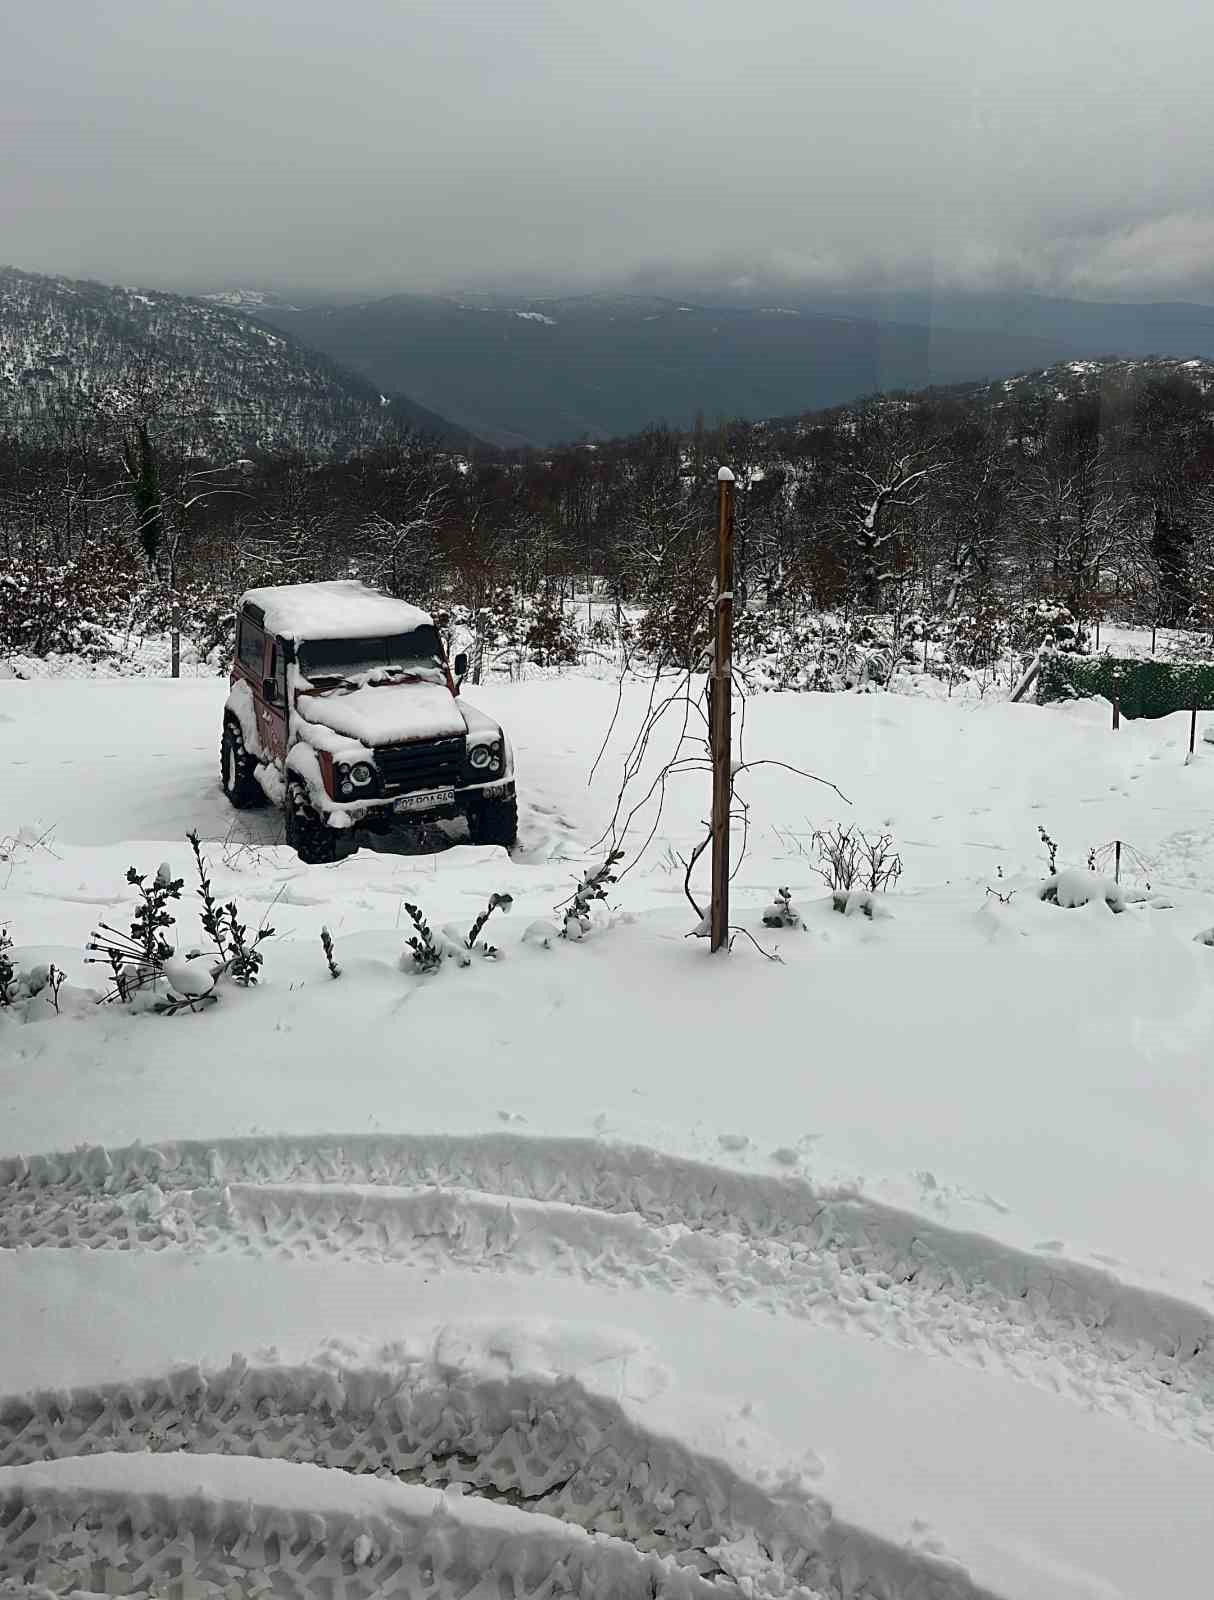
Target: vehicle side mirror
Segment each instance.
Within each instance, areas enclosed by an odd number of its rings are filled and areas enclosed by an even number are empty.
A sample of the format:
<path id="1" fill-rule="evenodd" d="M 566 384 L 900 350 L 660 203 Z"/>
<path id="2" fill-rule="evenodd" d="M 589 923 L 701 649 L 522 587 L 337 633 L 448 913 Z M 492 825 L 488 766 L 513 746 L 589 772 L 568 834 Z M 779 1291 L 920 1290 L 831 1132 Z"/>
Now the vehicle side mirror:
<path id="1" fill-rule="evenodd" d="M 275 704 L 278 697 L 278 686 L 274 677 L 263 678 L 262 689 L 263 697 L 267 704 Z"/>
<path id="2" fill-rule="evenodd" d="M 466 652 L 458 652 L 454 658 L 453 665 L 453 673 L 457 680 L 462 680 L 468 672 L 469 659 Z"/>

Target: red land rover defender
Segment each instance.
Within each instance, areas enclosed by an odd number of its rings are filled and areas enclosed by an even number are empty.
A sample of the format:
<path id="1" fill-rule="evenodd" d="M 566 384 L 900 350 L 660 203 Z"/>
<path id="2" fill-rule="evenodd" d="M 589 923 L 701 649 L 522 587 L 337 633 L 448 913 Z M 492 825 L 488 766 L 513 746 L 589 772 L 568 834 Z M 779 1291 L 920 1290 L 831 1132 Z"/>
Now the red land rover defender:
<path id="1" fill-rule="evenodd" d="M 221 749 L 221 785 L 234 808 L 245 809 L 272 801 L 284 808 L 287 841 L 307 863 L 334 861 L 342 833 L 354 829 L 383 832 L 402 819 L 466 818 L 472 842 L 514 846 L 517 835 L 517 807 L 511 746 L 499 724 L 457 696 L 467 660 L 456 655 L 453 675 L 441 637 L 428 613 L 352 580 L 254 589 L 242 596 L 237 613 L 236 651 L 224 715 Z"/>

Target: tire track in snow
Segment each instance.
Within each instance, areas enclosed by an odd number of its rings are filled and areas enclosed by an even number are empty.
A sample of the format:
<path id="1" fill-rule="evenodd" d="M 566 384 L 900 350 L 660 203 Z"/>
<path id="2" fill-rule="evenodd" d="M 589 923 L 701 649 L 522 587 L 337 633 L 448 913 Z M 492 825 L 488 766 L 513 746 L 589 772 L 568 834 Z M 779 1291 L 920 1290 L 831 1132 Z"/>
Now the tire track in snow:
<path id="1" fill-rule="evenodd" d="M 371 1259 L 383 1262 L 576 1277 L 589 1282 L 710 1297 L 911 1348 L 1034 1384 L 1084 1407 L 1090 1405 L 1155 1432 L 1214 1449 L 1214 1379 L 1208 1369 L 1142 1352 L 1120 1357 L 1079 1324 L 1024 1315 L 1025 1303 L 943 1281 L 925 1268 L 903 1279 L 850 1262 L 845 1253 L 676 1224 L 653 1227 L 635 1214 L 605 1213 L 557 1202 L 537 1202 L 451 1189 L 405 1190 L 380 1186 L 234 1185 L 207 1198 L 201 1218 L 190 1208 L 182 1226 L 202 1248 Z"/>
<path id="2" fill-rule="evenodd" d="M 399 1263 L 454 1262 L 482 1270 L 567 1273 L 591 1281 L 654 1287 L 672 1293 L 706 1295 L 849 1331 L 1015 1378 L 1161 1434 L 1214 1449 L 1214 1375 L 1208 1314 L 1197 1307 L 1128 1286 L 1080 1263 L 1036 1258 L 845 1193 L 817 1190 L 802 1179 L 762 1177 L 595 1142 L 494 1135 L 479 1139 L 432 1137 L 306 1141 L 255 1140 L 76 1153 L 11 1164 L 0 1198 L 0 1242 L 14 1245 L 136 1249 L 186 1248 L 347 1255 Z"/>
<path id="3" fill-rule="evenodd" d="M 864 1535 L 832 1524 L 831 1511 L 793 1462 L 782 1468 L 772 1441 L 753 1435 L 744 1459 L 764 1462 L 749 1476 L 720 1454 L 739 1431 L 739 1421 L 722 1407 L 713 1455 L 647 1421 L 668 1381 L 633 1337 L 603 1334 L 593 1350 L 581 1350 L 587 1372 L 561 1371 L 561 1335 L 548 1324 L 456 1324 L 402 1343 L 367 1350 L 334 1342 L 303 1364 L 236 1357 L 226 1368 L 177 1370 L 104 1385 L 0 1398 L 0 1468 L 105 1453 L 189 1452 L 293 1461 L 433 1487 L 459 1486 L 525 1510 L 618 1538 L 700 1575 L 727 1579 L 762 1570 L 770 1592 L 783 1593 L 812 1581 L 815 1591 L 839 1586 L 838 1554 L 845 1545 L 870 1571 L 889 1566 L 889 1550 L 866 1556 Z M 692 1413 L 715 1415 L 712 1401 L 696 1396 Z M 633 1396 L 621 1399 L 609 1390 L 617 1381 Z M 674 1415 L 687 1416 L 685 1398 Z"/>
<path id="4" fill-rule="evenodd" d="M 626 1543 L 533 1513 L 421 1487 L 367 1480 L 298 1463 L 177 1455 L 102 1455 L 0 1471 L 0 1579 L 62 1591 L 185 1593 L 197 1600 L 230 1600 L 233 1595 L 327 1596 L 329 1600 L 368 1600 L 389 1593 L 430 1600 L 494 1594 L 536 1600 L 576 1594 L 587 1600 L 710 1600 L 731 1592 Z"/>
<path id="5" fill-rule="evenodd" d="M 680 1396 L 663 1408 L 662 1369 L 645 1372 L 644 1347 L 627 1335 L 601 1335 L 606 1348 L 587 1351 L 588 1381 L 551 1371 L 553 1325 L 518 1323 L 515 1344 L 503 1325 L 448 1324 L 428 1339 L 370 1349 L 333 1343 L 308 1363 L 234 1360 L 225 1369 L 178 1369 L 132 1381 L 0 1399 L 0 1577 L 80 1582 L 163 1581 L 157 1546 L 142 1551 L 123 1525 L 139 1529 L 149 1482 L 162 1499 L 157 1520 L 182 1546 L 220 1518 L 181 1492 L 195 1473 L 225 1497 L 248 1492 L 247 1547 L 219 1541 L 228 1561 L 248 1560 L 261 1582 L 291 1577 L 263 1528 L 299 1498 L 281 1491 L 300 1482 L 270 1470 L 301 1461 L 323 1469 L 323 1477 L 370 1486 L 370 1505 L 399 1484 L 468 1495 L 430 1503 L 455 1520 L 511 1509 L 508 1530 L 533 1563 L 565 1526 L 610 1555 L 614 1578 L 641 1571 L 652 1588 L 600 1588 L 594 1567 L 584 1588 L 568 1569 L 545 1595 L 624 1594 L 840 1600 L 867 1595 L 889 1600 L 991 1600 L 953 1561 L 913 1545 L 892 1543 L 835 1517 L 793 1462 L 780 1467 L 766 1438 L 748 1435 L 741 1459 L 763 1461 L 749 1474 L 722 1457 L 739 1426 L 702 1397 Z M 322 1544 L 349 1553 L 344 1573 L 357 1581 L 343 1589 L 330 1565 L 313 1573 L 325 1595 L 361 1595 L 371 1551 L 384 1542 L 365 1522 L 362 1529 L 326 1530 Z M 642 1368 L 631 1401 L 619 1402 L 602 1381 L 604 1356 Z M 704 1414 L 711 1455 L 684 1442 L 688 1401 Z M 348 1486 L 327 1490 L 312 1476 L 307 1497 L 352 1504 Z M 98 1560 L 133 1544 L 140 1559 L 135 1571 Z M 78 1492 L 89 1483 L 109 1498 L 101 1512 Z M 501 1569 L 482 1565 L 473 1579 L 501 1580 Z M 189 1578 L 214 1583 L 217 1573 L 206 1565 Z M 485 1593 L 531 1594 L 531 1588 L 488 1588 Z"/>

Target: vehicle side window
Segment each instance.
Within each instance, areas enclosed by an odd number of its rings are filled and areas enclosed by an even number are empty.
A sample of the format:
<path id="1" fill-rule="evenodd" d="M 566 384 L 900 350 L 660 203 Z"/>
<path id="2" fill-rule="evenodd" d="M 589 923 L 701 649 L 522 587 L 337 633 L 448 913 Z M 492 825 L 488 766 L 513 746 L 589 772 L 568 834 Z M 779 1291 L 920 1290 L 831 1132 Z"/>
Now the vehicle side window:
<path id="1" fill-rule="evenodd" d="M 277 700 L 279 705 L 285 705 L 287 692 L 286 679 L 286 669 L 287 661 L 286 654 L 279 640 L 273 640 L 271 646 L 271 654 L 269 674 L 275 681 L 277 689 Z"/>
<path id="2" fill-rule="evenodd" d="M 247 618 L 240 618 L 237 653 L 240 664 L 255 676 L 260 676 L 262 668 L 264 649 L 264 635 L 260 629 Z"/>

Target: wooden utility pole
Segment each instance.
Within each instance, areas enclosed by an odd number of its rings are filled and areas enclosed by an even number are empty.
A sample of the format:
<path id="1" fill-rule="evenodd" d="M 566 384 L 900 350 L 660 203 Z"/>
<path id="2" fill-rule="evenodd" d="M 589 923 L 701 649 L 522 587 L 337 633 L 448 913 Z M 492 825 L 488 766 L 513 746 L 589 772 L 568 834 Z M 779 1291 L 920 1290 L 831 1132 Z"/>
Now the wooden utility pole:
<path id="1" fill-rule="evenodd" d="M 177 553 L 175 536 L 170 546 L 169 562 L 170 616 L 171 677 L 177 680 L 180 676 L 180 641 L 181 633 L 180 600 L 177 582 Z"/>
<path id="2" fill-rule="evenodd" d="M 730 845 L 730 819 L 732 792 L 731 682 L 732 668 L 734 473 L 724 466 L 718 472 L 718 555 L 714 653 L 710 681 L 710 741 L 713 775 L 712 820 L 710 948 L 713 953 L 728 945 Z"/>

